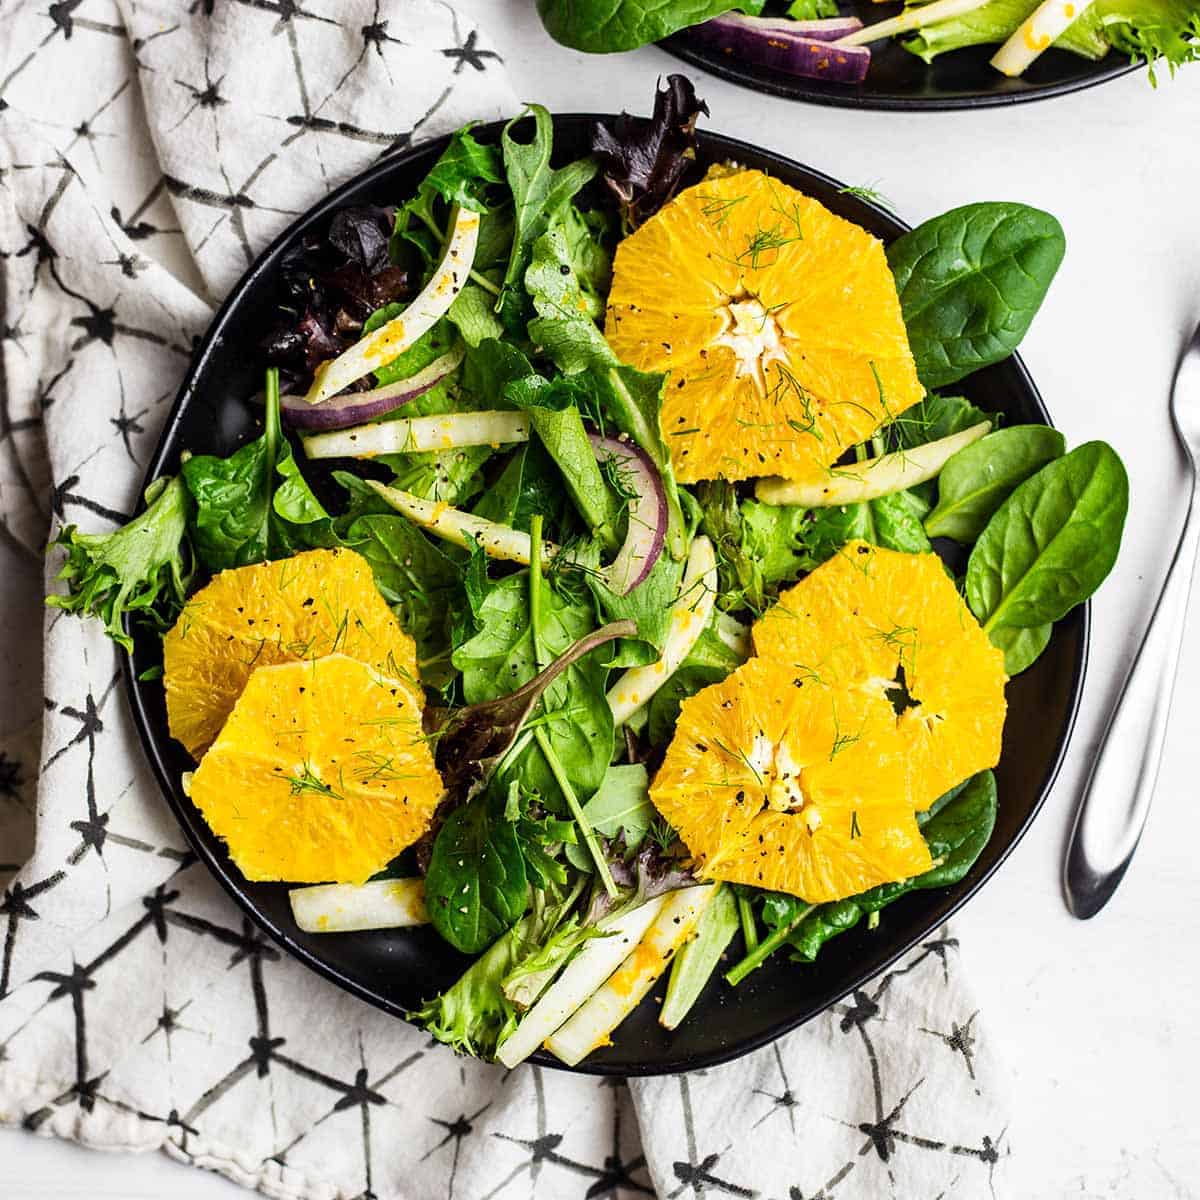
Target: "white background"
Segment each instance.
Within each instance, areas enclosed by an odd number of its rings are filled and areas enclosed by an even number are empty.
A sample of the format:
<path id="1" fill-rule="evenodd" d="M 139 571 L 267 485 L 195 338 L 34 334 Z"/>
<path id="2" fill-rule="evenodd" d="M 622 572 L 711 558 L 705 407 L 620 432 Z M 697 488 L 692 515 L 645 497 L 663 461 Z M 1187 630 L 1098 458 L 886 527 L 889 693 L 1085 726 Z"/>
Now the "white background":
<path id="1" fill-rule="evenodd" d="M 1059 897 L 1059 870 L 1069 818 L 1106 714 L 1152 607 L 1186 503 L 1186 479 L 1168 422 L 1167 399 L 1175 357 L 1200 317 L 1200 65 L 1152 91 L 1141 73 L 1077 96 L 979 113 L 893 114 L 827 109 L 768 98 L 692 72 L 712 112 L 707 127 L 770 147 L 851 183 L 875 186 L 913 224 L 957 204 L 984 199 L 1026 200 L 1057 214 L 1068 234 L 1068 257 L 1022 352 L 1070 445 L 1098 436 L 1116 444 L 1130 471 L 1132 500 L 1122 559 L 1095 602 L 1089 685 L 1068 762 L 1039 820 L 1000 872 L 957 920 L 957 930 L 992 1041 L 1012 1072 L 1010 1196 L 1022 1200 L 1176 1200 L 1200 1196 L 1200 1110 L 1192 1090 L 1200 1072 L 1200 869 L 1200 804 L 1191 753 L 1200 732 L 1200 636 L 1188 636 L 1155 810 L 1133 867 L 1111 906 L 1089 924 L 1070 919 Z M 505 57 L 519 95 L 561 111 L 647 110 L 655 77 L 681 66 L 655 47 L 615 58 L 586 58 L 553 45 L 542 33 L 530 0 L 457 0 L 483 23 Z M 154 1155 L 134 1161 L 6 1131 L 0 1134 L 0 1196 L 14 1200 L 69 1196 L 232 1200 L 235 1185 Z M 36 622 L 38 579 L 0 543 L 0 578 L 10 585 L 27 576 L 24 603 L 7 585 L 4 619 Z M 1191 630 L 1200 629 L 1200 606 L 1194 603 Z M 34 665 L 7 663 L 6 672 Z"/>

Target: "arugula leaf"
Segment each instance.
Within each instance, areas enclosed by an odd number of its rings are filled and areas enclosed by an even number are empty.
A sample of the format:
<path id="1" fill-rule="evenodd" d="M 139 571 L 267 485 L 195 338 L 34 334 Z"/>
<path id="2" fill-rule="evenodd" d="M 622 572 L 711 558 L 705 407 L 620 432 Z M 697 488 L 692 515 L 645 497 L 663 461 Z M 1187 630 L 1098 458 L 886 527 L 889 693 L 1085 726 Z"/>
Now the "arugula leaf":
<path id="1" fill-rule="evenodd" d="M 105 534 L 83 534 L 73 524 L 63 527 L 51 546 L 64 547 L 67 556 L 56 578 L 68 582 L 68 594 L 46 596 L 46 605 L 79 615 L 90 615 L 104 622 L 106 635 L 131 654 L 134 644 L 124 628 L 125 616 L 159 631 L 169 628 L 184 605 L 191 574 L 190 555 L 187 542 L 188 494 L 179 478 L 163 477 L 153 482 L 145 493 L 146 510 L 115 531 Z"/>
<path id="2" fill-rule="evenodd" d="M 301 549 L 331 545 L 335 542 L 331 519 L 306 483 L 280 426 L 278 371 L 273 368 L 267 371 L 266 408 L 263 435 L 226 457 L 193 455 L 181 464 L 181 474 L 196 506 L 190 529 L 197 556 L 211 572 L 291 555 Z"/>
<path id="3" fill-rule="evenodd" d="M 550 166 L 553 143 L 553 123 L 549 112 L 541 105 L 529 105 L 525 112 L 507 124 L 501 134 L 504 168 L 514 203 L 514 230 L 510 256 L 496 310 L 507 328 L 516 332 L 528 315 L 528 306 L 523 290 L 525 273 L 531 259 L 534 244 L 578 192 L 596 173 L 596 164 L 590 159 L 581 159 L 556 170 Z M 513 130 L 528 117 L 533 120 L 533 136 L 529 142 L 516 141 Z"/>
<path id="4" fill-rule="evenodd" d="M 461 290 L 452 303 L 446 319 L 456 327 L 467 345 L 473 347 L 488 339 L 497 339 L 503 336 L 504 328 L 494 313 L 494 301 L 487 291 L 476 283 L 468 282 Z"/>
<path id="5" fill-rule="evenodd" d="M 608 587 L 599 573 L 589 572 L 585 576 L 600 609 L 608 620 L 627 618 L 635 621 L 637 626 L 636 640 L 625 641 L 609 663 L 612 667 L 640 666 L 652 662 L 661 656 L 671 624 L 671 611 L 678 594 L 684 565 L 662 553 L 646 578 L 626 595 L 619 595 Z"/>
<path id="6" fill-rule="evenodd" d="M 558 467 L 567 491 L 589 530 L 608 550 L 615 551 L 619 544 L 616 532 L 616 523 L 619 512 L 617 499 L 607 486 L 578 409 L 570 400 L 570 392 L 534 372 L 524 378 L 509 383 L 504 390 L 504 397 L 529 415 L 530 422 L 542 445 Z"/>
<path id="7" fill-rule="evenodd" d="M 660 416 L 665 375 L 642 372 L 621 363 L 595 325 L 591 321 L 540 317 L 528 322 L 529 336 L 566 376 L 572 377 L 577 395 L 588 397 L 587 411 L 606 415 L 619 431 L 632 438 L 651 458 L 663 479 L 670 515 L 668 546 L 673 558 L 681 558 L 686 551 L 684 523 L 668 447 L 662 433 Z"/>
<path id="8" fill-rule="evenodd" d="M 530 264 L 525 274 L 525 288 L 539 316 L 566 319 L 586 318 L 595 322 L 604 315 L 609 260 L 602 248 L 595 246 L 600 261 L 593 261 L 590 250 L 582 250 L 578 241 L 574 247 L 568 241 L 567 227 L 557 224 L 534 242 Z M 585 225 L 583 238 L 585 247 L 594 247 Z M 580 272 L 580 265 L 591 274 L 585 277 Z"/>
<path id="9" fill-rule="evenodd" d="M 415 196 L 397 209 L 391 248 L 392 259 L 399 258 L 399 243 L 406 240 L 417 247 L 428 264 L 432 262 L 443 233 L 435 209 L 438 201 L 483 213 L 488 213 L 487 191 L 489 185 L 502 182 L 500 155 L 496 147 L 480 144 L 469 131 L 473 126 L 467 125 L 455 132 L 437 161 L 422 181 Z M 410 228 L 414 217 L 421 224 L 416 232 Z"/>

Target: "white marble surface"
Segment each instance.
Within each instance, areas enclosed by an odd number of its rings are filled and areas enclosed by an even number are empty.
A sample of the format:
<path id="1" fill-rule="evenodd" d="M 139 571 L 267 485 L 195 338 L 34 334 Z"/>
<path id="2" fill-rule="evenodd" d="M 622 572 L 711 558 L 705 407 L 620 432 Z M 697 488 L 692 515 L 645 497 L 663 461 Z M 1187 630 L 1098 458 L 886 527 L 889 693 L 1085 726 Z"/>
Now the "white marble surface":
<path id="1" fill-rule="evenodd" d="M 1102 436 L 1118 446 L 1131 472 L 1132 502 L 1125 546 L 1116 571 L 1096 600 L 1088 691 L 1067 765 L 1038 822 L 995 879 L 961 916 L 957 925 L 983 1013 L 1013 1071 L 1013 1200 L 1084 1198 L 1160 1200 L 1200 1197 L 1200 1142 L 1194 1086 L 1200 1074 L 1200 968 L 1194 917 L 1200 906 L 1200 817 L 1190 753 L 1200 727 L 1200 635 L 1188 639 L 1155 811 L 1137 858 L 1115 902 L 1089 925 L 1070 919 L 1059 898 L 1058 872 L 1069 816 L 1106 711 L 1137 642 L 1167 562 L 1184 501 L 1182 468 L 1169 430 L 1165 397 L 1177 350 L 1200 317 L 1200 138 L 1200 66 L 1154 92 L 1140 73 L 1082 95 L 1007 110 L 925 115 L 863 113 L 804 106 L 759 96 L 705 76 L 696 80 L 713 113 L 707 127 L 769 146 L 847 181 L 875 186 L 912 222 L 971 200 L 1009 198 L 1035 202 L 1058 215 L 1070 243 L 1065 266 L 1022 351 L 1071 443 Z M 521 93 L 560 111 L 646 109 L 655 77 L 677 65 L 657 48 L 609 60 L 576 56 L 544 39 L 529 0 L 458 0 L 493 31 Z M 234 1185 L 155 1155 L 133 1161 L 3 1131 L 0 1135 L 0 1194 L 8 1200 L 74 1196 L 211 1200 L 237 1195 Z M 32 619 L 33 605 L 18 605 L 21 571 L 0 543 L 5 619 Z M 1200 609 L 1194 603 L 1191 628 L 1200 629 Z"/>

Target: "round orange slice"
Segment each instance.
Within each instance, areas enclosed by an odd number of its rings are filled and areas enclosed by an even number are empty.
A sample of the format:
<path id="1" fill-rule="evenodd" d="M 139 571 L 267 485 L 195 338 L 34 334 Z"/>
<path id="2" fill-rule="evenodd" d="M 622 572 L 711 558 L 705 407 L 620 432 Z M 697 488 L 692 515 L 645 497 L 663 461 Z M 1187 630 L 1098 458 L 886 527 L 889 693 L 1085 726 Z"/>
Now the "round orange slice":
<path id="1" fill-rule="evenodd" d="M 1004 659 L 967 607 L 936 554 L 904 554 L 856 540 L 786 592 L 753 628 L 755 652 L 780 663 L 780 668 L 817 677 L 840 692 L 862 695 L 877 712 L 889 712 L 902 767 L 892 786 L 906 792 L 913 807 L 922 811 L 957 783 L 998 762 L 1006 710 Z"/>
<path id="2" fill-rule="evenodd" d="M 787 892 L 814 904 L 853 895 L 876 885 L 917 875 L 931 867 L 930 856 L 901 783 L 900 758 L 888 717 L 864 695 L 841 691 L 805 672 L 792 672 L 783 662 L 761 656 L 683 702 L 675 734 L 649 792 L 655 807 L 681 835 L 703 876 Z"/>
<path id="3" fill-rule="evenodd" d="M 859 443 L 923 397 L 909 345 L 895 285 L 881 241 L 809 197 L 757 170 L 715 174 L 683 192 L 618 246 L 604 332 L 617 356 L 641 370 L 669 372 L 661 420 L 679 481 L 686 483 L 718 477 L 736 480 L 771 475 L 794 479 L 820 478 L 848 447 Z"/>
<path id="4" fill-rule="evenodd" d="M 190 795 L 215 833 L 226 841 L 233 860 L 249 881 L 362 883 L 425 832 L 443 789 L 421 726 L 421 712 L 408 683 L 385 677 L 357 659 L 338 655 L 259 668 L 251 675 L 230 715 L 193 776 Z"/>
<path id="5" fill-rule="evenodd" d="M 197 760 L 214 740 L 255 668 L 340 653 L 370 664 L 382 674 L 403 680 L 419 695 L 414 642 L 402 629 L 375 585 L 369 563 L 352 550 L 336 549 L 307 551 L 287 559 L 223 571 L 189 600 L 176 623 L 164 639 L 164 682 L 170 731 Z"/>

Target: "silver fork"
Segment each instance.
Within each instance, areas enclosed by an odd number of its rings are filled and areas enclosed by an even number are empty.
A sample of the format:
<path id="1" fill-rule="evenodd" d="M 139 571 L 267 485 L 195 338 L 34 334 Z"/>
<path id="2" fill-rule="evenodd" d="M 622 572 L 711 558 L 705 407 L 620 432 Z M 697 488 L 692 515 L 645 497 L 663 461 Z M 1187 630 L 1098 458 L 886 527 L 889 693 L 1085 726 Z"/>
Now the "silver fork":
<path id="1" fill-rule="evenodd" d="M 1093 917 L 1112 896 L 1125 873 L 1140 840 L 1155 789 L 1171 705 L 1192 578 L 1200 536 L 1200 330 L 1199 326 L 1180 357 L 1172 391 L 1171 414 L 1175 431 L 1187 455 L 1192 477 L 1186 518 L 1168 574 L 1136 658 L 1109 721 L 1076 815 L 1065 859 L 1063 883 L 1068 908 L 1079 920 Z"/>

